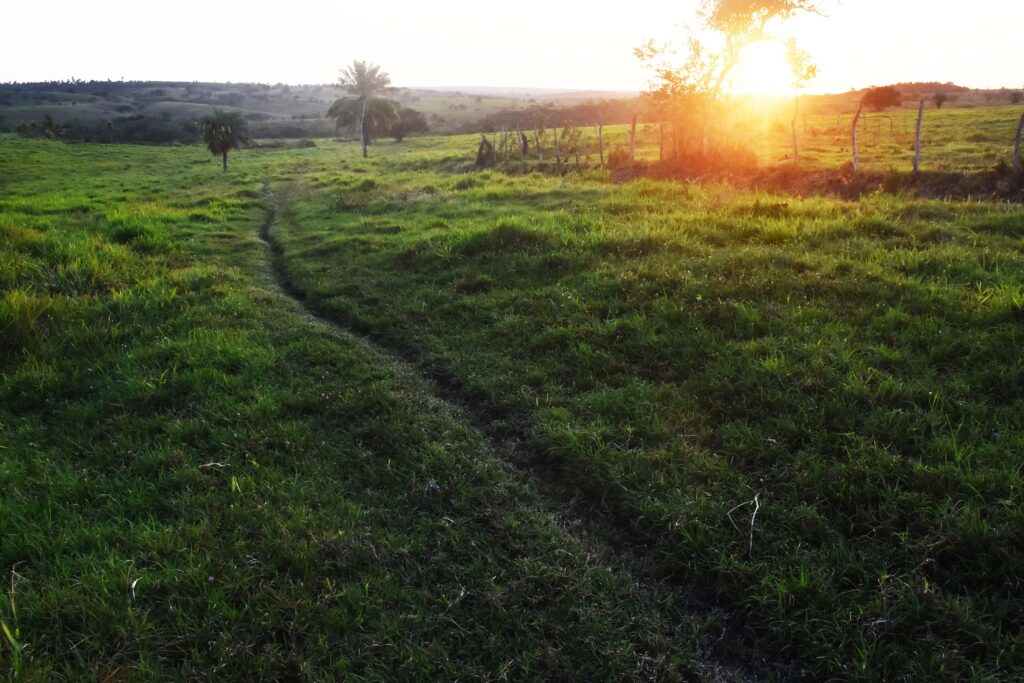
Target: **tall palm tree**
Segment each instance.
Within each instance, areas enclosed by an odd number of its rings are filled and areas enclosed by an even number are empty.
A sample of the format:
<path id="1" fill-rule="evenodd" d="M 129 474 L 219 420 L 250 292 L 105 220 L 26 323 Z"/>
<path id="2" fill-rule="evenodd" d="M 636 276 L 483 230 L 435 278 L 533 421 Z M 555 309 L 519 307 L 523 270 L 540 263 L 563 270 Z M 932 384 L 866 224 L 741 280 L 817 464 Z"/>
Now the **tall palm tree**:
<path id="1" fill-rule="evenodd" d="M 338 128 L 351 127 L 358 130 L 361 141 L 363 158 L 368 157 L 368 147 L 371 134 L 380 134 L 386 132 L 398 119 L 398 104 L 381 96 L 390 90 L 390 78 L 379 66 L 363 61 L 356 60 L 342 71 L 338 84 L 349 95 L 334 101 L 328 112 L 328 116 L 335 119 Z"/>
<path id="2" fill-rule="evenodd" d="M 238 148 L 249 140 L 245 121 L 239 112 L 214 110 L 213 114 L 204 118 L 202 124 L 202 140 L 212 154 L 222 156 L 224 173 L 228 168 L 228 151 Z"/>

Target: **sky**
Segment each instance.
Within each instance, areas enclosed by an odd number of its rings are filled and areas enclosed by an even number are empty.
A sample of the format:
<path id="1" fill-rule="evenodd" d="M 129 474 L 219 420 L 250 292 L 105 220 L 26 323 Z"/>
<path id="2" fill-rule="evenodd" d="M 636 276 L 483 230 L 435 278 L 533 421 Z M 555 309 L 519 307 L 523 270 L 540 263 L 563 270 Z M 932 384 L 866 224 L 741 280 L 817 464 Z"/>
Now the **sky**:
<path id="1" fill-rule="evenodd" d="M 362 3 L 297 0 L 267 4 L 198 0 L 163 3 L 117 0 L 49 0 L 43 17 L 37 4 L 11 3 L 3 9 L 0 45 L 0 81 L 83 79 L 325 83 L 336 80 L 339 68 L 357 58 L 381 64 L 398 87 L 478 86 L 597 90 L 643 90 L 648 78 L 631 51 L 649 38 L 661 42 L 684 37 L 683 23 L 693 21 L 698 0 L 635 0 L 607 5 L 561 0 L 523 0 L 510 4 L 460 0 Z M 828 16 L 802 18 L 788 27 L 820 67 L 810 92 L 838 92 L 860 87 L 907 81 L 950 81 L 974 87 L 1024 87 L 1024 2 L 1017 0 L 828 0 Z M 774 68 L 751 59 L 754 79 Z"/>

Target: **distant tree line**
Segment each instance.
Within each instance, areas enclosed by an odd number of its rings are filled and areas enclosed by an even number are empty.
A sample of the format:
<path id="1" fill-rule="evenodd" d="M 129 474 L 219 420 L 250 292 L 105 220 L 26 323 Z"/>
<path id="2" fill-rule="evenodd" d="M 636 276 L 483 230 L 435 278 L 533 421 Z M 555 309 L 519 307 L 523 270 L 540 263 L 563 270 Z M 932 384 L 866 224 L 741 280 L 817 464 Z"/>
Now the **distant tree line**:
<path id="1" fill-rule="evenodd" d="M 891 86 L 900 92 L 908 95 L 919 96 L 942 93 L 947 94 L 966 93 L 971 91 L 970 88 L 958 85 L 951 82 L 942 83 L 938 82 L 907 82 L 905 83 L 896 83 Z"/>
<path id="2" fill-rule="evenodd" d="M 537 105 L 521 109 L 506 109 L 497 111 L 474 122 L 465 124 L 458 131 L 464 133 L 488 132 L 506 129 L 517 129 L 530 130 L 547 126 L 558 127 L 594 125 L 600 123 L 611 125 L 629 123 L 642 105 L 638 98 L 631 99 L 604 100 L 567 106 Z"/>
<path id="3" fill-rule="evenodd" d="M 111 120 L 83 122 L 78 120 L 62 123 L 55 121 L 52 116 L 46 115 L 39 121 L 22 122 L 13 128 L 13 132 L 22 137 L 56 139 L 80 142 L 107 143 L 188 144 L 196 142 L 199 137 L 199 126 L 195 123 L 182 123 L 154 117 L 136 116 L 121 117 Z"/>
<path id="4" fill-rule="evenodd" d="M 200 121 L 178 121 L 157 117 L 137 115 L 112 118 L 104 120 L 59 122 L 49 115 L 45 115 L 40 120 L 24 122 L 7 128 L 12 132 L 22 137 L 57 139 L 78 142 L 152 144 L 192 144 L 198 141 L 200 136 Z M 324 118 L 304 120 L 286 120 L 247 115 L 246 120 L 253 138 L 269 139 L 330 137 L 336 133 L 334 123 Z M 5 122 L 0 118 L 0 131 L 5 128 Z"/>

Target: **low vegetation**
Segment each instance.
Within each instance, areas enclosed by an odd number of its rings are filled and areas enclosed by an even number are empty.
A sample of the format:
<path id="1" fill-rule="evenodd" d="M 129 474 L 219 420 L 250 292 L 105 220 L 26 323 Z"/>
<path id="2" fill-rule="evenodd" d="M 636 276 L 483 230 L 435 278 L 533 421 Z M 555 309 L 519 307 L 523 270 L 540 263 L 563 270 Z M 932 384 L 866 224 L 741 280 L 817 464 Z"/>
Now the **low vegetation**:
<path id="1" fill-rule="evenodd" d="M 364 344 L 313 320 L 275 288 L 267 268 L 268 250 L 257 238 L 266 215 L 261 181 L 314 159 L 316 149 L 242 154 L 228 175 L 200 148 L 105 147 L 0 139 L 0 418 L 0 559 L 5 585 L 0 601 L 0 677 L 16 681 L 274 680 L 540 678 L 694 677 L 709 668 L 702 660 L 716 628 L 649 583 L 642 583 L 575 528 L 574 520 L 549 510 L 527 483 L 509 471 L 472 427 L 407 371 Z"/>
<path id="2" fill-rule="evenodd" d="M 1021 591 L 1023 364 L 1018 350 L 1024 315 L 1023 211 L 1018 203 L 927 201 L 879 192 L 854 201 L 760 193 L 726 184 L 613 180 L 581 151 L 581 164 L 512 160 L 503 168 L 470 173 L 478 136 L 378 141 L 367 160 L 356 145 L 334 142 L 240 152 L 227 173 L 203 149 L 81 145 L 0 137 L 0 487 L 0 562 L 8 589 L 0 601 L 0 670 L 14 680 L 562 678 L 566 679 L 1015 680 L 1024 668 Z M 1002 140 L 1003 112 L 946 108 L 928 113 L 953 128 L 989 120 Z M 658 128 L 640 126 L 640 158 L 658 154 Z M 975 163 L 974 149 L 949 144 L 945 159 L 965 167 Z M 803 163 L 830 163 L 832 151 L 803 146 Z M 625 130 L 609 126 L 608 153 L 623 153 Z"/>
<path id="3" fill-rule="evenodd" d="M 1016 629 L 1024 606 L 1014 578 L 1024 569 L 1014 540 L 1022 534 L 1019 386 L 1024 372 L 1017 346 L 1024 315 L 1024 260 L 1019 249 L 1024 212 L 1016 205 L 927 202 L 880 195 L 857 202 L 753 194 L 728 188 L 639 181 L 615 187 L 596 174 L 571 177 L 437 174 L 408 153 L 368 166 L 345 160 L 332 169 L 270 185 L 287 207 L 273 235 L 282 247 L 287 275 L 313 308 L 402 354 L 474 407 L 498 435 L 525 441 L 522 466 L 543 471 L 595 505 L 656 563 L 662 575 L 696 583 L 813 679 L 916 680 L 930 676 L 1011 678 L 1024 664 Z"/>

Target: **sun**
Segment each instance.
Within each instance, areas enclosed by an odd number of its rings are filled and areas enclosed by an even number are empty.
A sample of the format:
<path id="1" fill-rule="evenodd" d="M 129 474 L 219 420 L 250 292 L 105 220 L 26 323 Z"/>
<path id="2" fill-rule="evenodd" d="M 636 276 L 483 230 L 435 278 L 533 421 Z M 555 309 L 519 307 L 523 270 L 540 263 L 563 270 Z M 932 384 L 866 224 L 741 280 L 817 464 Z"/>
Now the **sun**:
<path id="1" fill-rule="evenodd" d="M 731 90 L 737 94 L 781 96 L 791 94 L 793 90 L 793 78 L 785 46 L 777 42 L 763 41 L 748 46 L 742 51 L 739 62 L 730 80 Z"/>

